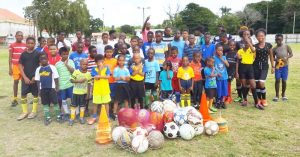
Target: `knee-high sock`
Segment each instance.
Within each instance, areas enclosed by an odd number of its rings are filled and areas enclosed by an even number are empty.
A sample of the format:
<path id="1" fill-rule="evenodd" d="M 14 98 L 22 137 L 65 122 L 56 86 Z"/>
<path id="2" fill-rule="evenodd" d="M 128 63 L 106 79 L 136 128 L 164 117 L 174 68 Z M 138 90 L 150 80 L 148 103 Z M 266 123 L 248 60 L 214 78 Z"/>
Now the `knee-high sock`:
<path id="1" fill-rule="evenodd" d="M 84 117 L 85 107 L 80 107 L 80 118 L 83 118 Z"/>
<path id="2" fill-rule="evenodd" d="M 54 107 L 55 114 L 56 116 L 60 116 L 61 112 L 60 113 L 60 108 L 58 104 L 54 104 L 53 108 Z"/>
<path id="3" fill-rule="evenodd" d="M 261 98 L 264 100 L 266 100 L 266 88 L 264 87 L 262 88 L 260 88 L 261 94 Z"/>
<path id="4" fill-rule="evenodd" d="M 182 94 L 180 95 L 181 99 L 181 107 L 184 107 L 185 103 L 185 94 Z"/>
<path id="5" fill-rule="evenodd" d="M 190 94 L 186 94 L 187 105 L 190 106 L 191 106 L 191 95 Z"/>
<path id="6" fill-rule="evenodd" d="M 45 104 L 43 105 L 44 117 L 45 119 L 50 118 L 49 104 Z"/>
<path id="7" fill-rule="evenodd" d="M 32 112 L 35 113 L 37 112 L 38 102 L 38 97 L 34 97 L 33 100 Z"/>
<path id="8" fill-rule="evenodd" d="M 23 113 L 28 113 L 28 108 L 27 99 L 25 98 L 21 98 L 21 102 L 22 110 Z"/>
<path id="9" fill-rule="evenodd" d="M 66 100 L 62 100 L 62 107 L 64 111 L 65 114 L 70 114 L 70 113 L 67 102 Z"/>
<path id="10" fill-rule="evenodd" d="M 73 107 L 72 105 L 71 110 L 70 119 L 73 120 L 75 119 L 75 115 L 76 109 L 78 107 Z"/>
<path id="11" fill-rule="evenodd" d="M 256 91 L 258 99 L 262 99 L 262 95 L 261 90 L 259 87 L 256 87 Z"/>

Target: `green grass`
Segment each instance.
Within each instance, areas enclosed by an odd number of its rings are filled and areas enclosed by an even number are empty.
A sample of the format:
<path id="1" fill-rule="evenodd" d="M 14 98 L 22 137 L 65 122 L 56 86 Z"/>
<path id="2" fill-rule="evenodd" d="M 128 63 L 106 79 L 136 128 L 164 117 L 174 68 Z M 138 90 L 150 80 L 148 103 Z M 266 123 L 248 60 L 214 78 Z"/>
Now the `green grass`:
<path id="1" fill-rule="evenodd" d="M 245 108 L 235 104 L 230 105 L 223 113 L 223 117 L 227 119 L 229 123 L 229 132 L 226 134 L 219 134 L 213 137 L 209 137 L 204 135 L 196 137 L 190 141 L 185 141 L 181 139 L 170 140 L 166 140 L 164 147 L 158 150 L 151 150 L 142 155 L 149 156 L 300 156 L 300 109 L 299 104 L 300 98 L 298 93 L 300 84 L 300 44 L 291 44 L 294 51 L 294 56 L 290 61 L 290 71 L 287 94 L 290 100 L 286 103 L 281 102 L 275 103 L 270 102 L 274 95 L 274 75 L 269 74 L 267 82 L 268 95 L 268 101 L 271 105 L 264 111 L 257 110 L 252 105 Z M 21 106 L 10 108 L 10 103 L 12 92 L 12 79 L 8 76 L 7 61 L 7 50 L 0 49 L 0 81 L 0 142 L 0 156 L 53 156 L 57 157 L 64 156 L 131 156 L 135 155 L 118 148 L 114 144 L 102 145 L 95 144 L 95 126 L 81 125 L 77 123 L 71 128 L 66 123 L 62 124 L 58 124 L 54 122 L 49 126 L 45 127 L 40 106 L 38 118 L 31 120 L 16 121 L 16 117 L 21 113 Z"/>

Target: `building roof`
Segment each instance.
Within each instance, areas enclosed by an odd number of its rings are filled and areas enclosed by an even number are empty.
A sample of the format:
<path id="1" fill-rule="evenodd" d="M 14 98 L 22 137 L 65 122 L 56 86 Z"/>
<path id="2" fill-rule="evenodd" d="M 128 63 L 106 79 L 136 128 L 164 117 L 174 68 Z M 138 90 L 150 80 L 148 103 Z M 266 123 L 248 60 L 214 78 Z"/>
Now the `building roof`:
<path id="1" fill-rule="evenodd" d="M 6 9 L 0 8 L 0 22 L 16 23 L 21 24 L 29 25 L 29 22 L 26 22 L 26 19 Z"/>

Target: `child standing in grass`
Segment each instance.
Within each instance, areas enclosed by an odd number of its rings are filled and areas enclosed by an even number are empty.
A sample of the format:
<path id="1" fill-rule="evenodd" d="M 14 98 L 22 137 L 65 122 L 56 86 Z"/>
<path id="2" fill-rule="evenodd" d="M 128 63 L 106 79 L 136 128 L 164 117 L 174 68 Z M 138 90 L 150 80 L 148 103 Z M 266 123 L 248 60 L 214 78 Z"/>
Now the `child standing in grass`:
<path id="1" fill-rule="evenodd" d="M 229 96 L 228 95 L 228 78 L 227 67 L 229 67 L 229 64 L 225 56 L 223 56 L 223 46 L 221 45 L 217 45 L 216 48 L 216 54 L 214 57 L 215 63 L 215 67 L 216 71 L 220 74 L 217 77 L 217 93 L 218 99 L 216 105 L 217 108 L 221 108 L 226 109 L 226 107 L 224 101 L 225 97 Z"/>
<path id="2" fill-rule="evenodd" d="M 32 119 L 36 117 L 37 116 L 38 98 L 38 87 L 34 78 L 35 72 L 35 71 L 39 66 L 39 52 L 35 50 L 34 51 L 35 43 L 35 39 L 32 37 L 28 37 L 26 40 L 26 44 L 27 50 L 21 54 L 19 61 L 19 66 L 20 72 L 22 76 L 21 95 L 21 104 L 23 112 L 17 119 L 18 120 L 22 120 L 27 117 L 29 118 L 27 119 Z M 34 98 L 33 99 L 32 111 L 28 116 L 28 111 L 27 96 L 28 92 L 32 94 Z"/>
<path id="3" fill-rule="evenodd" d="M 167 59 L 167 61 L 170 61 L 172 65 L 172 69 L 171 69 L 173 73 L 172 82 L 172 87 L 174 94 L 175 92 L 176 99 L 176 103 L 179 104 L 180 102 L 180 93 L 179 82 L 177 76 L 178 69 L 181 65 L 181 58 L 178 57 L 178 48 L 174 46 L 172 46 L 171 49 L 171 54 Z"/>
<path id="4" fill-rule="evenodd" d="M 90 84 L 91 78 L 92 80 L 91 74 L 87 71 L 88 61 L 87 59 L 83 59 L 81 60 L 80 61 L 80 69 L 74 71 L 71 77 L 71 82 L 74 84 L 73 89 L 73 95 L 71 109 L 71 113 L 69 123 L 70 126 L 72 126 L 74 122 L 75 118 L 75 116 L 76 108 L 79 107 L 80 123 L 83 124 L 85 123 L 84 116 L 85 108 L 87 99 L 89 98 L 88 93 L 89 95 Z"/>
<path id="5" fill-rule="evenodd" d="M 213 107 L 213 100 L 216 95 L 216 91 L 217 87 L 216 76 L 217 78 L 218 74 L 214 66 L 214 58 L 210 57 L 208 58 L 206 58 L 205 65 L 206 63 L 206 67 L 204 69 L 204 74 L 206 79 L 205 82 L 205 91 L 207 98 L 207 102 L 209 110 L 210 113 L 214 113 L 217 112 L 217 109 Z"/>
<path id="6" fill-rule="evenodd" d="M 53 104 L 54 112 L 55 110 L 56 119 L 59 123 L 62 119 L 60 113 L 60 109 L 58 103 L 57 95 L 56 91 L 58 91 L 58 77 L 59 77 L 58 73 L 56 69 L 53 65 L 49 65 L 48 62 L 48 56 L 45 54 L 41 54 L 39 58 L 40 62 L 40 66 L 36 69 L 35 75 L 35 79 L 39 85 L 40 89 L 40 95 L 43 106 L 44 116 L 44 124 L 48 126 L 51 122 L 50 110 L 49 109 L 51 103 Z"/>
<path id="7" fill-rule="evenodd" d="M 181 107 L 182 107 L 186 106 L 184 104 L 186 100 L 189 107 L 191 104 L 191 98 L 190 93 L 193 89 L 194 83 L 194 72 L 192 68 L 192 67 L 189 66 L 189 58 L 188 56 L 184 56 L 182 59 L 182 65 L 183 66 L 179 67 L 177 75 L 179 81 L 179 85 L 181 92 Z"/>
<path id="8" fill-rule="evenodd" d="M 75 65 L 73 61 L 68 58 L 69 54 L 69 50 L 65 47 L 61 47 L 63 48 L 60 48 L 59 53 L 61 57 L 61 61 L 57 62 L 55 66 L 59 75 L 58 82 L 59 82 L 58 87 L 59 85 L 59 94 L 61 98 L 62 102 L 62 106 L 64 113 L 64 120 L 68 120 L 70 116 L 69 105 L 67 104 L 67 100 L 70 99 L 72 99 L 73 93 L 73 85 L 71 81 L 71 76 L 74 71 L 75 67 Z"/>
<path id="9" fill-rule="evenodd" d="M 145 87 L 146 91 L 145 104 L 146 108 L 152 101 L 152 100 L 156 101 L 157 99 L 157 94 L 158 80 L 160 69 L 158 61 L 157 61 L 154 59 L 155 51 L 153 48 L 149 48 L 147 54 L 148 58 L 145 62 L 145 66 L 147 70 L 147 71 L 145 74 Z M 154 99 L 151 98 L 153 97 Z"/>
<path id="10" fill-rule="evenodd" d="M 275 68 L 276 66 L 275 73 L 275 78 L 276 80 L 275 85 L 275 89 L 276 95 L 273 99 L 273 101 L 277 102 L 279 98 L 279 91 L 280 79 L 282 82 L 282 99 L 283 101 L 287 101 L 288 99 L 285 94 L 287 84 L 288 72 L 288 61 L 293 55 L 291 47 L 289 45 L 282 43 L 283 39 L 283 35 L 282 34 L 278 34 L 275 36 L 276 44 L 277 44 L 273 49 L 275 60 Z"/>
<path id="11" fill-rule="evenodd" d="M 111 77 L 111 73 L 109 67 L 104 65 L 104 56 L 100 54 L 97 54 L 95 57 L 95 61 L 97 65 L 97 67 L 93 69 L 91 73 L 93 78 L 94 78 L 93 95 L 93 110 L 92 117 L 88 120 L 88 124 L 91 125 L 95 123 L 96 122 L 97 114 L 97 110 L 99 105 L 105 105 L 107 115 L 109 115 L 109 104 L 111 100 L 110 93 L 111 91 L 109 85 L 109 78 Z M 105 47 L 111 47 L 109 45 Z"/>
<path id="12" fill-rule="evenodd" d="M 124 107 L 127 108 L 129 107 L 129 103 L 131 95 L 130 87 L 128 82 L 130 81 L 130 74 L 129 70 L 125 67 L 125 56 L 123 55 L 119 55 L 118 58 L 118 68 L 117 66 L 114 70 L 114 74 L 113 75 L 116 82 L 116 89 L 115 93 L 116 95 L 114 103 L 114 104 L 113 112 L 115 119 L 117 114 L 118 108 L 118 104 L 122 102 L 124 102 Z"/>
<path id="13" fill-rule="evenodd" d="M 193 69 L 195 77 L 194 78 L 193 98 L 194 107 L 199 107 L 199 106 L 201 99 L 202 92 L 203 88 L 203 82 L 201 73 L 202 69 L 201 61 L 202 59 L 202 54 L 199 52 L 195 52 L 193 55 L 193 60 L 190 64 L 190 65 Z"/>
<path id="14" fill-rule="evenodd" d="M 161 97 L 163 99 L 168 99 L 170 95 L 171 95 L 173 91 L 172 84 L 173 73 L 172 69 L 172 65 L 170 61 L 165 61 L 163 64 L 163 71 L 161 71 L 159 78 L 160 83 L 160 87 Z"/>

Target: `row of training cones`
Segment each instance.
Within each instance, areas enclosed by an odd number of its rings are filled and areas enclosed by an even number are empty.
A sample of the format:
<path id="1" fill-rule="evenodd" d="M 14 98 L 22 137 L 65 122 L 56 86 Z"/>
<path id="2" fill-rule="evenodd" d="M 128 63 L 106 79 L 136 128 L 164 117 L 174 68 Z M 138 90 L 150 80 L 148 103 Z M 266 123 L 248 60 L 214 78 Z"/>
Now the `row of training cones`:
<path id="1" fill-rule="evenodd" d="M 101 105 L 101 109 L 100 113 L 99 120 L 96 133 L 96 143 L 100 144 L 104 144 L 108 143 L 112 141 L 111 132 L 111 124 L 110 124 L 108 116 L 106 112 L 105 105 Z"/>

